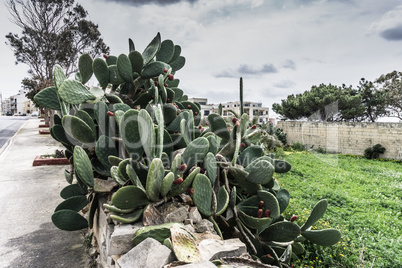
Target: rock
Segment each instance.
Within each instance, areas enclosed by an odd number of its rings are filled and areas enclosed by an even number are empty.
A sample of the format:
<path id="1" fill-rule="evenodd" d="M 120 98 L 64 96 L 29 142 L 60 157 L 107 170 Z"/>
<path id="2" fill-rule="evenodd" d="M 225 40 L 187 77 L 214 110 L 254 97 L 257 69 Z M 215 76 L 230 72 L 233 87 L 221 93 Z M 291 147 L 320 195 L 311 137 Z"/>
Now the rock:
<path id="1" fill-rule="evenodd" d="M 202 261 L 202 262 L 186 264 L 185 265 L 175 266 L 175 268 L 216 268 L 216 267 L 212 262 L 208 261 Z"/>
<path id="2" fill-rule="evenodd" d="M 237 238 L 233 239 L 223 240 L 209 239 L 205 239 L 199 243 L 199 248 L 202 260 L 213 260 L 225 257 L 234 257 L 239 256 L 247 252 L 246 245 Z"/>
<path id="3" fill-rule="evenodd" d="M 202 221 L 202 217 L 200 213 L 199 212 L 197 207 L 191 207 L 189 213 L 188 217 L 191 221 L 192 219 L 193 224 L 196 224 Z"/>
<path id="4" fill-rule="evenodd" d="M 113 234 L 111 235 L 109 248 L 108 253 L 110 255 L 119 255 L 127 253 L 130 250 L 134 247 L 133 242 L 134 235 L 137 230 L 142 227 L 143 227 L 143 223 L 137 223 L 133 225 L 131 224 L 125 224 L 117 225 L 114 230 Z"/>
<path id="5" fill-rule="evenodd" d="M 197 244 L 199 245 L 199 244 L 202 240 L 209 239 L 221 240 L 220 236 L 215 234 L 210 233 L 212 232 L 206 231 L 208 232 L 200 233 L 193 233 L 193 235 L 196 239 Z"/>
<path id="6" fill-rule="evenodd" d="M 165 222 L 182 222 L 188 218 L 188 206 L 183 206 L 181 205 L 177 207 L 170 212 L 165 214 L 166 213 L 162 213 L 162 215 L 165 215 Z M 173 204 L 172 202 L 171 204 Z"/>
<path id="7" fill-rule="evenodd" d="M 109 178 L 106 180 L 95 178 L 94 179 L 94 191 L 98 193 L 107 193 L 111 192 L 113 188 L 117 187 L 119 185 L 111 178 Z"/>
<path id="8" fill-rule="evenodd" d="M 190 224 L 186 224 L 185 226 L 184 224 L 184 227 L 187 231 L 191 233 L 195 233 L 195 231 L 194 227 Z"/>
<path id="9" fill-rule="evenodd" d="M 160 268 L 169 263 L 174 259 L 174 255 L 172 251 L 154 239 L 150 238 L 147 238 L 116 261 L 120 268 L 141 268 L 145 267 L 150 268 Z"/>
<path id="10" fill-rule="evenodd" d="M 195 229 L 197 233 L 203 233 L 207 231 L 214 233 L 215 232 L 214 228 L 213 223 L 206 219 L 202 219 L 197 225 L 196 223 Z"/>

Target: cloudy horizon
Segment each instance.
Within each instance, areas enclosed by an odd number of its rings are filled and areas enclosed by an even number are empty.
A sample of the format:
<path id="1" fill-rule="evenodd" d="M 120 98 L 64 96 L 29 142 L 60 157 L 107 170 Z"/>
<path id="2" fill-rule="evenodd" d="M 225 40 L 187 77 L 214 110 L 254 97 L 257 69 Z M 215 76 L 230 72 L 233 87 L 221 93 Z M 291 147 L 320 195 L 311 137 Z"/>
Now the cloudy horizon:
<path id="1" fill-rule="evenodd" d="M 178 71 L 176 77 L 180 79 L 180 86 L 189 97 L 207 97 L 210 103 L 228 102 L 238 100 L 239 77 L 244 77 L 244 98 L 249 101 L 258 101 L 271 109 L 272 104 L 286 98 L 290 94 L 301 93 L 318 84 L 351 85 L 355 88 L 362 77 L 372 81 L 381 75 L 395 70 L 402 71 L 402 5 L 400 1 L 392 0 L 381 1 L 367 0 L 287 0 L 283 1 L 245 0 L 224 0 L 220 1 L 200 0 L 115 0 L 111 1 L 77 0 L 89 13 L 89 18 L 98 25 L 106 44 L 110 46 L 113 56 L 128 52 L 128 38 L 133 39 L 137 49 L 141 52 L 157 33 L 161 32 L 162 40 L 169 39 L 182 47 L 182 54 L 186 59 L 186 64 L 182 70 Z M 2 73 L 7 74 L 2 91 L 5 97 L 18 93 L 22 79 L 27 76 L 26 67 L 21 64 L 14 65 L 15 59 L 10 48 L 5 45 L 5 35 L 9 32 L 19 33 L 19 29 L 8 20 L 9 16 L 7 10 L 2 10 L 3 60 Z"/>

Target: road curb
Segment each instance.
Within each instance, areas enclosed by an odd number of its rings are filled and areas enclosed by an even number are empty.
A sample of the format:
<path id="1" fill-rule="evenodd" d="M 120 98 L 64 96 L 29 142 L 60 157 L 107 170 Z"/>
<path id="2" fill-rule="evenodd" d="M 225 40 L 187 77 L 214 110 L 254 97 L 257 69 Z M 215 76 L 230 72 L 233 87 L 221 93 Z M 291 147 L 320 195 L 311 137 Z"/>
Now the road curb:
<path id="1" fill-rule="evenodd" d="M 21 126 L 9 140 L 0 148 L 0 156 L 1 156 L 13 142 L 15 137 L 17 136 L 15 135 L 18 135 L 21 130 L 31 119 L 27 119 L 29 120 L 25 120 L 27 121 L 22 125 Z"/>

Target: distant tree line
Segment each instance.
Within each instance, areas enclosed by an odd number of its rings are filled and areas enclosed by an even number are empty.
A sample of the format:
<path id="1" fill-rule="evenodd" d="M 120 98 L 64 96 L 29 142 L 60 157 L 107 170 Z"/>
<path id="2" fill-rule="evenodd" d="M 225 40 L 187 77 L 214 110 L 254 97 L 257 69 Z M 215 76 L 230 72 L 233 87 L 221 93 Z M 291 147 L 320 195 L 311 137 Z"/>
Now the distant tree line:
<path id="1" fill-rule="evenodd" d="M 385 116 L 396 117 L 402 120 L 402 72 L 395 71 L 381 76 L 373 82 L 367 80 L 363 78 L 360 80 L 356 90 L 351 86 L 347 87 L 344 85 L 340 86 L 321 84 L 318 86 L 312 86 L 311 90 L 305 92 L 301 94 L 291 94 L 285 99 L 278 103 L 273 104 L 272 110 L 280 115 L 282 120 L 298 120 L 303 119 L 325 121 L 335 121 L 374 122 L 379 118 Z"/>

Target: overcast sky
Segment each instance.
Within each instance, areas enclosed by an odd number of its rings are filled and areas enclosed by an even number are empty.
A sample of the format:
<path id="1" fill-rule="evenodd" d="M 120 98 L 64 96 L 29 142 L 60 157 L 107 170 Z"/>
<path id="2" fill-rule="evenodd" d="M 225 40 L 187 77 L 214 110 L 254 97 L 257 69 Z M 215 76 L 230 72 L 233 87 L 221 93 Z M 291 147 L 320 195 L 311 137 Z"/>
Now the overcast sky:
<path id="1" fill-rule="evenodd" d="M 133 39 L 137 50 L 141 52 L 157 33 L 161 32 L 162 40 L 170 39 L 182 48 L 182 55 L 186 57 L 186 66 L 175 74 L 181 81 L 179 86 L 191 97 L 207 97 L 210 103 L 215 103 L 238 100 L 239 78 L 243 76 L 245 100 L 262 102 L 264 106 L 271 107 L 274 102 L 279 102 L 290 94 L 300 93 L 310 89 L 312 85 L 328 84 L 357 86 L 361 77 L 371 80 L 394 70 L 402 71 L 402 2 L 394 0 L 265 0 L 150 0 L 77 0 L 89 13 L 90 19 L 98 25 L 105 42 L 110 46 L 112 54 L 117 56 L 121 53 L 128 53 L 128 38 Z M 20 87 L 21 80 L 26 76 L 27 67 L 21 64 L 16 65 L 12 50 L 5 44 L 7 32 L 19 32 L 18 28 L 9 21 L 9 15 L 4 5 L 1 9 L 1 33 L 3 40 L 0 51 L 1 55 L 2 92 L 4 97 L 16 94 Z"/>

